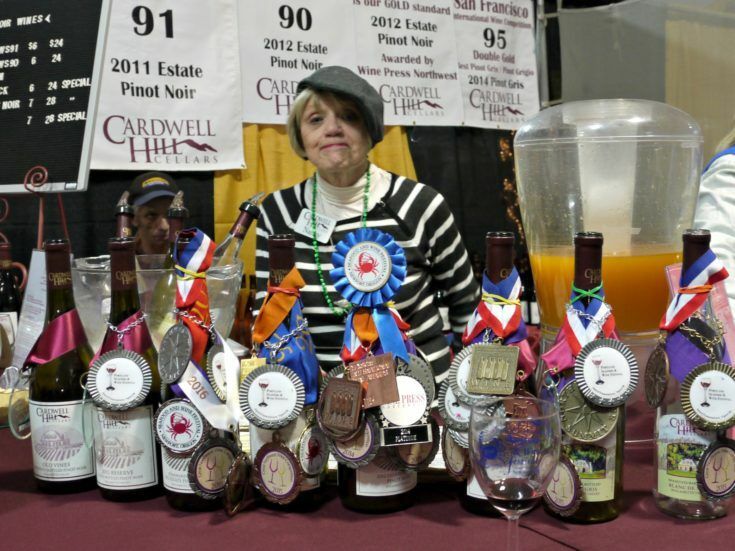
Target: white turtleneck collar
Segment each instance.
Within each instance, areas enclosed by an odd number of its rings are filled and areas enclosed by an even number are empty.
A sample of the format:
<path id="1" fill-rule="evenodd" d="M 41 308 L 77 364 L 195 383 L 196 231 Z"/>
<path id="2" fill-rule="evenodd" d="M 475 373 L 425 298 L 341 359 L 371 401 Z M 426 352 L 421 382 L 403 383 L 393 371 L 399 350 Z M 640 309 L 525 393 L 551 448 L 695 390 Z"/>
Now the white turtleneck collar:
<path id="1" fill-rule="evenodd" d="M 365 174 L 353 185 L 346 187 L 339 187 L 328 183 L 317 174 L 318 184 L 316 209 L 318 213 L 338 221 L 361 216 L 363 211 L 363 197 L 367 179 Z M 370 189 L 368 201 L 368 211 L 372 209 L 387 192 L 390 186 L 391 174 L 370 163 Z M 310 209 L 313 189 L 313 178 L 310 178 L 306 192 L 305 198 Z"/>

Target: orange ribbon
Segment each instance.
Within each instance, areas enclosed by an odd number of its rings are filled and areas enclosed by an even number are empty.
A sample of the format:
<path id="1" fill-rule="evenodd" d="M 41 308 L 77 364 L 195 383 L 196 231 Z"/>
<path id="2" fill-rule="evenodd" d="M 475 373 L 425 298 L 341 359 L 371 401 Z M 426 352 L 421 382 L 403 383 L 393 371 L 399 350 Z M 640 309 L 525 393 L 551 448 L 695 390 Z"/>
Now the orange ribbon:
<path id="1" fill-rule="evenodd" d="M 677 290 L 679 294 L 696 294 L 709 293 L 712 289 L 714 285 L 706 284 L 704 285 L 688 287 L 683 287 Z"/>
<path id="2" fill-rule="evenodd" d="M 371 310 L 366 308 L 359 308 L 355 313 L 352 320 L 354 332 L 360 340 L 364 347 L 371 348 L 378 338 L 378 331 L 371 315 Z"/>
<path id="3" fill-rule="evenodd" d="M 305 282 L 297 269 L 293 267 L 278 286 L 268 286 L 268 294 L 262 306 L 254 323 L 253 342 L 260 344 L 269 338 L 283 322 L 290 312 L 300 295 L 299 290 L 305 286 Z"/>

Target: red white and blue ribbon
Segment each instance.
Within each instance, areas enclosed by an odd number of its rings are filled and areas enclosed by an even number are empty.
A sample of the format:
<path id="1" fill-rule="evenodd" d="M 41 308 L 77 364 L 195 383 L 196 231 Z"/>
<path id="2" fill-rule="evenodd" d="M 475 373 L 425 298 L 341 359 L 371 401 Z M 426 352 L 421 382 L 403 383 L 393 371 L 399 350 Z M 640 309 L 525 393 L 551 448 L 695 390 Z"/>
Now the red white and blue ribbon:
<path id="1" fill-rule="evenodd" d="M 660 323 L 660 329 L 673 331 L 703 305 L 707 298 L 712 285 L 717 282 L 726 279 L 729 275 L 724 265 L 711 250 L 708 250 L 683 273 L 680 278 L 680 288 L 670 304 Z"/>
<path id="2" fill-rule="evenodd" d="M 387 304 L 400 288 L 406 275 L 406 258 L 403 249 L 398 245 L 390 234 L 371 228 L 361 228 L 346 235 L 335 247 L 332 257 L 333 268 L 329 274 L 338 292 L 355 307 L 346 318 L 346 326 L 344 344 L 348 349 L 354 345 L 353 326 L 353 318 L 361 308 L 368 309 L 376 328 L 379 342 L 383 350 L 408 362 L 409 358 L 404 339 L 396 321 Z M 382 260 L 371 254 L 360 255 L 352 261 L 354 249 L 365 243 L 371 243 L 386 253 L 390 261 L 390 266 L 385 266 Z M 386 270 L 384 284 L 370 289 L 358 289 L 355 283 L 355 277 L 360 278 L 363 274 L 370 279 L 374 279 L 373 272 Z"/>
<path id="3" fill-rule="evenodd" d="M 548 370 L 553 376 L 574 366 L 575 359 L 583 347 L 597 338 L 601 331 L 605 338 L 619 339 L 615 330 L 615 322 L 611 307 L 604 301 L 604 291 L 601 285 L 586 307 L 583 303 L 582 296 L 573 290 L 570 303 L 554 344 L 551 349 L 541 356 Z"/>
<path id="4" fill-rule="evenodd" d="M 527 329 L 521 313 L 520 299 L 522 291 L 521 279 L 517 271 L 514 267 L 510 275 L 496 284 L 491 281 L 487 275 L 483 274 L 482 288 L 483 292 L 481 301 L 471 316 L 462 336 L 462 342 L 464 346 L 493 340 L 497 337 L 502 339 L 504 344 L 518 346 L 520 350 L 519 359 L 519 366 L 523 374 L 521 381 L 531 375 L 537 361 L 527 341 Z"/>

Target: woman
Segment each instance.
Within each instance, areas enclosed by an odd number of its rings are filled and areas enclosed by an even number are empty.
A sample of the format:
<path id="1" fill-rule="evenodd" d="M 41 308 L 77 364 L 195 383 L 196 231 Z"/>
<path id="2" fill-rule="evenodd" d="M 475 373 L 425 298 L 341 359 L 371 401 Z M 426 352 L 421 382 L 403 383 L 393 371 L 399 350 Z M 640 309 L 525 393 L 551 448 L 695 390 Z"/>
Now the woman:
<path id="1" fill-rule="evenodd" d="M 731 275 L 725 282 L 731 310 L 735 313 L 735 126 L 718 145 L 716 154 L 706 166 L 701 180 L 694 223 L 695 227 L 709 229 L 711 233 L 711 249 L 723 262 Z"/>
<path id="2" fill-rule="evenodd" d="M 340 363 L 346 304 L 335 290 L 329 275 L 334 247 L 346 234 L 359 228 L 364 216 L 368 228 L 377 228 L 391 234 L 405 251 L 408 267 L 403 286 L 394 299 L 397 309 L 412 328 L 410 335 L 432 365 L 438 382 L 446 377 L 450 362 L 450 352 L 442 332 L 442 323 L 434 297 L 437 290 L 444 290 L 453 331 L 460 335 L 480 295 L 467 254 L 448 207 L 442 196 L 431 188 L 383 170 L 368 161 L 367 154 L 383 137 L 383 101 L 377 91 L 363 79 L 344 67 L 333 66 L 320 69 L 299 83 L 287 126 L 291 144 L 296 153 L 316 165 L 316 174 L 305 181 L 272 194 L 263 202 L 257 230 L 257 251 L 256 268 L 260 301 L 265 295 L 268 259 L 267 240 L 271 234 L 294 233 L 296 238 L 296 263 L 307 285 L 300 291 L 320 365 L 327 371 Z M 318 216 L 317 232 L 314 236 L 309 214 L 313 204 Z"/>

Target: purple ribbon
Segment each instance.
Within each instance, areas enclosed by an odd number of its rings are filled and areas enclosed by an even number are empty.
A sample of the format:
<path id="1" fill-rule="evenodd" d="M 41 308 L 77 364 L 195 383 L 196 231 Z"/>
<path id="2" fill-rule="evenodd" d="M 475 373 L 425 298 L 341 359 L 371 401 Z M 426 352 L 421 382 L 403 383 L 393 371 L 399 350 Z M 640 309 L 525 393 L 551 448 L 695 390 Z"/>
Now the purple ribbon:
<path id="1" fill-rule="evenodd" d="M 666 340 L 665 348 L 669 361 L 671 375 L 681 384 L 689 373 L 699 366 L 710 361 L 710 357 L 683 335 L 680 331 L 677 330 L 670 333 Z M 723 355 L 721 361 L 730 365 L 729 351 L 725 350 Z"/>
<path id="2" fill-rule="evenodd" d="M 29 364 L 43 365 L 69 352 L 82 344 L 86 344 L 87 340 L 77 309 L 72 309 L 52 320 L 45 328 L 29 353 L 24 363 L 24 367 Z"/>

